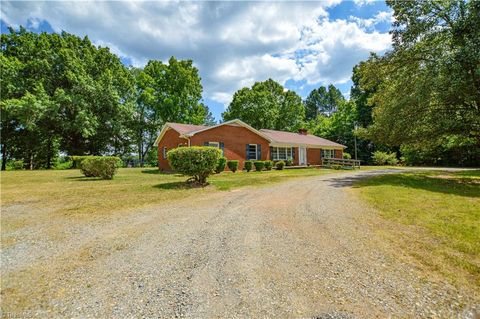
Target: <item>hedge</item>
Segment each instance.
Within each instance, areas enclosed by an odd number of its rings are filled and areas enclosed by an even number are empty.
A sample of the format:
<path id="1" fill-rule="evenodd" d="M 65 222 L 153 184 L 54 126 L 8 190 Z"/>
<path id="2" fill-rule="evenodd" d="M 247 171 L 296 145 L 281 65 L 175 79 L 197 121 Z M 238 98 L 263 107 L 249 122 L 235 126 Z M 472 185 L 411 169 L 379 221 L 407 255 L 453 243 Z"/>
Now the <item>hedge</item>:
<path id="1" fill-rule="evenodd" d="M 215 170 L 217 168 L 218 162 L 222 154 L 221 150 L 219 148 L 206 146 L 201 147 L 197 146 L 191 147 L 181 147 L 173 149 L 167 152 L 167 156 L 170 166 L 177 172 L 187 176 L 192 176 L 188 181 L 201 185 L 205 185 L 207 179 Z"/>
<path id="2" fill-rule="evenodd" d="M 244 165 L 245 169 L 247 172 L 251 171 L 253 166 L 253 162 L 249 160 L 247 160 Z"/>
<path id="3" fill-rule="evenodd" d="M 276 169 L 279 170 L 283 170 L 284 166 L 285 166 L 285 162 L 281 160 L 281 161 L 276 162 Z"/>
<path id="4" fill-rule="evenodd" d="M 227 159 L 226 158 L 222 156 L 223 157 L 220 157 L 217 163 L 215 170 L 216 173 L 220 173 L 224 171 L 226 166 Z"/>
<path id="5" fill-rule="evenodd" d="M 262 161 L 255 161 L 254 164 L 256 171 L 260 171 L 258 172 L 262 171 L 265 166 L 265 163 Z"/>
<path id="6" fill-rule="evenodd" d="M 236 172 L 238 168 L 239 162 L 238 160 L 229 160 L 228 162 L 227 160 L 227 165 L 229 169 L 233 172 Z"/>
<path id="7" fill-rule="evenodd" d="M 103 179 L 112 179 L 116 172 L 119 165 L 121 161 L 120 158 L 112 156 L 85 156 L 80 163 L 80 169 L 83 174 L 87 177 L 100 177 Z"/>

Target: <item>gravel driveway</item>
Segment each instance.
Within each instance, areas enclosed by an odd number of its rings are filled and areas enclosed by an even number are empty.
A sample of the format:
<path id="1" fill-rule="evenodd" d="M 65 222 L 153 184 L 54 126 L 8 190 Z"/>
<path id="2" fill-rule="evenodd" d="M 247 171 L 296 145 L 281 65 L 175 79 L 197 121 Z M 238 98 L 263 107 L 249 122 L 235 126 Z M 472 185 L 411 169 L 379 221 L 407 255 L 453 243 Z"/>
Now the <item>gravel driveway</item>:
<path id="1" fill-rule="evenodd" d="M 3 316 L 69 317 L 82 318 L 168 317 L 221 318 L 266 317 L 370 318 L 375 317 L 471 317 L 478 299 L 420 271 L 413 263 L 400 262 L 395 251 L 378 237 L 367 219 L 374 215 L 369 208 L 358 202 L 350 191 L 352 181 L 362 176 L 376 174 L 380 172 L 350 172 L 298 179 L 259 188 L 247 188 L 225 192 L 214 192 L 200 198 L 190 198 L 161 206 L 102 217 L 81 224 L 64 221 L 47 221 L 61 226 L 66 237 L 56 240 L 37 237 L 42 231 L 41 223 L 28 231 L 26 242 L 2 250 Z M 3 213 L 18 213 L 23 207 L 5 207 Z"/>

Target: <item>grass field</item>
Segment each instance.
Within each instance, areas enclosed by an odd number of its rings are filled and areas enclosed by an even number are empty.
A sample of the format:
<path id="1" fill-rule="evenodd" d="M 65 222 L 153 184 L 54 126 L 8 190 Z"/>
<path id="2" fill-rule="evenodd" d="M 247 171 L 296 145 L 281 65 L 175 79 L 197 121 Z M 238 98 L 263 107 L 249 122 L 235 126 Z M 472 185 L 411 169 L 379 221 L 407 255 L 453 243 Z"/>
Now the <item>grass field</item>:
<path id="1" fill-rule="evenodd" d="M 461 284 L 480 287 L 480 170 L 455 172 L 431 171 L 378 176 L 358 182 L 355 186 L 361 197 L 371 204 L 383 218 L 391 222 L 391 226 L 381 230 L 390 239 L 400 245 L 409 256 L 418 259 L 427 267 L 435 270 Z"/>
<path id="2" fill-rule="evenodd" d="M 126 168 L 120 169 L 113 180 L 102 180 L 83 177 L 79 170 L 51 170 L 27 171 L 14 171 L 2 172 L 1 176 L 2 196 L 2 205 L 17 204 L 24 204 L 54 208 L 63 214 L 74 214 L 78 215 L 95 213 L 99 214 L 115 210 L 127 209 L 147 205 L 160 204 L 169 200 L 178 200 L 194 194 L 199 195 L 206 192 L 229 190 L 233 188 L 248 186 L 259 186 L 297 177 L 313 176 L 333 173 L 339 171 L 324 169 L 303 169 L 276 171 L 223 173 L 214 175 L 209 179 L 210 185 L 204 188 L 187 188 L 184 182 L 188 177 L 175 174 L 162 174 L 155 168 Z"/>

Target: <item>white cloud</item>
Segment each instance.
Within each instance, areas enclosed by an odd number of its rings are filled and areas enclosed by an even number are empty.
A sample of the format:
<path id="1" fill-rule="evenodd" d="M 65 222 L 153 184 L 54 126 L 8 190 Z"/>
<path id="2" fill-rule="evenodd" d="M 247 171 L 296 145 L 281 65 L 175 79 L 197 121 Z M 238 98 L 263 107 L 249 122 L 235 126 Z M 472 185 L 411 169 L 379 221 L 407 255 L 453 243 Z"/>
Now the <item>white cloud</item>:
<path id="1" fill-rule="evenodd" d="M 168 60 L 171 55 L 181 59 L 192 59 L 200 71 L 206 97 L 227 104 L 236 90 L 244 86 L 251 86 L 254 82 L 271 78 L 284 84 L 288 79 L 310 83 L 343 83 L 349 79 L 352 67 L 361 60 L 367 58 L 370 51 L 379 52 L 386 50 L 390 45 L 390 35 L 370 29 L 377 23 L 391 19 L 391 12 L 380 12 L 370 19 L 360 19 L 353 17 L 332 21 L 328 19 L 327 8 L 336 4 L 337 0 L 321 2 L 118 2 L 114 1 L 96 2 L 2 2 L 1 12 L 2 18 L 6 23 L 13 26 L 26 25 L 28 20 L 36 26 L 45 19 L 56 32 L 63 30 L 82 36 L 87 35 L 95 44 L 110 47 L 112 51 L 123 57 L 128 57 L 135 66 L 142 66 L 150 59 Z"/>
<path id="2" fill-rule="evenodd" d="M 375 1 L 379 1 L 377 0 L 353 0 L 356 5 L 360 7 L 365 5 L 369 5 L 374 3 Z"/>

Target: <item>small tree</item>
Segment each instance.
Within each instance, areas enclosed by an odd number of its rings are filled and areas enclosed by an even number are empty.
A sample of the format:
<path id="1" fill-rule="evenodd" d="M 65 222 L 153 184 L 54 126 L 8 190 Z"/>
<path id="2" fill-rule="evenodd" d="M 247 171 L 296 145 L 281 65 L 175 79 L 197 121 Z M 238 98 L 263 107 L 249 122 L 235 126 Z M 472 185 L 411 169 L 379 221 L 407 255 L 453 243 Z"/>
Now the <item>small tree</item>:
<path id="1" fill-rule="evenodd" d="M 212 174 L 215 170 L 222 154 L 220 149 L 213 147 L 199 147 L 195 146 L 193 147 L 180 147 L 168 151 L 167 156 L 170 166 L 176 171 L 184 175 L 191 176 L 188 182 L 193 182 L 200 185 L 206 185 L 208 176 Z"/>

